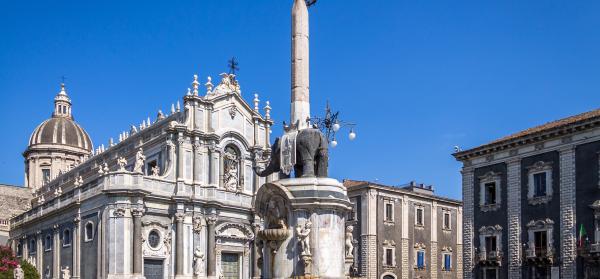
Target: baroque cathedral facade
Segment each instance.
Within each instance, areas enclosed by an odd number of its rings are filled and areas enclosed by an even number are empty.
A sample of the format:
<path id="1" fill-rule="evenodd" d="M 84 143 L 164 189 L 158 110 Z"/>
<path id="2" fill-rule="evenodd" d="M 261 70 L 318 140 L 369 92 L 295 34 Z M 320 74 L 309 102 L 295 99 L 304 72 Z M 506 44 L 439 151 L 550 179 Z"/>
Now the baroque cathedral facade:
<path id="1" fill-rule="evenodd" d="M 258 187 L 272 178 L 256 176 L 252 166 L 264 163 L 269 150 L 271 120 L 269 102 L 260 110 L 257 94 L 252 105 L 245 102 L 234 74 L 221 74 L 221 81 L 214 87 L 209 76 L 204 92 L 200 93 L 200 84 L 196 75 L 187 95 L 183 97 L 183 106 L 173 104 L 169 115 L 159 112 L 154 120 L 149 119 L 119 135 L 119 139 L 94 148 L 89 136 L 73 119 L 72 104 L 63 84 L 55 100 L 53 116 L 39 125 L 31 135 L 25 157 L 25 186 L 32 190 L 31 208 L 10 220 L 10 242 L 17 256 L 32 263 L 44 278 L 249 278 L 259 273 L 253 243 L 256 230 L 252 196 Z"/>

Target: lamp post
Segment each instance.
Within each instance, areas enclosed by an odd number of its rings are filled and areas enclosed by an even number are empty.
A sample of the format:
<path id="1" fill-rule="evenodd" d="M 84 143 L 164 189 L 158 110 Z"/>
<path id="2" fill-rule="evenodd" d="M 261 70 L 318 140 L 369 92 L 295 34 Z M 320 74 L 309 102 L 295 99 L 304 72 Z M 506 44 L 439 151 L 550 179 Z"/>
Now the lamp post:
<path id="1" fill-rule="evenodd" d="M 315 124 L 322 132 L 326 137 L 331 147 L 334 148 L 336 147 L 338 143 L 336 139 L 336 135 L 342 128 L 347 127 L 351 129 L 348 135 L 349 140 L 353 141 L 356 137 L 356 134 L 354 130 L 355 125 L 357 124 L 344 121 L 339 119 L 339 111 L 332 112 L 330 106 L 328 101 L 325 109 L 326 113 L 324 117 L 312 117 L 309 121 Z"/>

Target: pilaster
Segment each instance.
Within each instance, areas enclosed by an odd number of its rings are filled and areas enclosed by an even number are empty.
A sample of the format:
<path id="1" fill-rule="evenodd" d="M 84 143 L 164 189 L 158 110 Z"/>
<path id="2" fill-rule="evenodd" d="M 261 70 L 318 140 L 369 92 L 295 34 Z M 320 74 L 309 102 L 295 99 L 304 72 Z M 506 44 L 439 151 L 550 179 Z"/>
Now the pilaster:
<path id="1" fill-rule="evenodd" d="M 406 195 L 402 197 L 401 206 L 401 211 L 402 215 L 401 230 L 401 273 L 402 273 L 401 278 L 409 279 L 409 236 L 408 232 L 409 224 L 409 213 L 410 209 L 408 201 L 408 197 Z"/>
<path id="2" fill-rule="evenodd" d="M 207 273 L 209 278 L 215 278 L 216 272 L 216 258 L 215 251 L 216 253 L 215 232 L 215 225 L 218 218 L 214 215 L 206 217 L 208 235 L 208 239 L 207 260 L 208 260 L 207 265 Z"/>
<path id="3" fill-rule="evenodd" d="M 474 169 L 470 167 L 463 167 L 462 174 L 463 202 L 464 207 L 463 224 L 463 265 L 464 271 L 463 278 L 468 279 L 473 278 L 473 256 L 474 258 L 473 249 L 474 225 Z"/>
<path id="4" fill-rule="evenodd" d="M 53 255 L 53 278 L 58 279 L 60 279 L 60 272 L 61 268 L 60 257 L 60 246 L 61 248 L 60 241 L 60 228 L 58 224 L 57 224 L 53 226 L 53 251 L 52 249 Z"/>
<path id="5" fill-rule="evenodd" d="M 522 277 L 521 267 L 522 263 L 521 230 L 521 191 L 522 187 L 521 182 L 521 158 L 515 158 L 509 161 L 508 160 L 507 177 L 508 182 L 507 191 L 507 200 L 508 206 L 507 210 L 508 216 L 508 251 L 509 277 L 517 279 Z"/>
<path id="6" fill-rule="evenodd" d="M 135 207 L 137 208 L 132 208 L 131 212 L 133 221 L 133 254 L 132 252 L 133 257 L 132 262 L 133 260 L 133 274 L 137 275 L 141 275 L 143 272 L 143 266 L 142 243 L 142 224 L 141 220 L 144 213 L 144 208 Z"/>
<path id="7" fill-rule="evenodd" d="M 560 249 L 561 253 L 561 278 L 576 278 L 576 232 L 575 207 L 576 203 L 575 196 L 575 146 L 569 146 L 559 150 L 560 172 L 560 217 L 561 245 Z"/>
<path id="8" fill-rule="evenodd" d="M 433 200 L 431 210 L 431 247 L 430 251 L 431 257 L 430 262 L 431 260 L 430 271 L 430 279 L 437 279 L 438 272 L 438 244 L 437 246 L 438 227 L 437 220 L 438 222 L 437 213 L 437 202 Z"/>
<path id="9" fill-rule="evenodd" d="M 183 222 L 186 215 L 182 212 L 178 212 L 175 214 L 176 226 L 176 266 L 175 275 L 180 276 L 184 275 L 184 244 L 183 246 L 184 238 L 184 229 Z"/>
<path id="10" fill-rule="evenodd" d="M 73 238 L 72 242 L 73 248 L 73 256 L 72 270 L 73 274 L 72 279 L 76 279 L 80 278 L 81 262 L 81 219 L 79 214 L 73 220 L 74 225 L 73 230 Z"/>

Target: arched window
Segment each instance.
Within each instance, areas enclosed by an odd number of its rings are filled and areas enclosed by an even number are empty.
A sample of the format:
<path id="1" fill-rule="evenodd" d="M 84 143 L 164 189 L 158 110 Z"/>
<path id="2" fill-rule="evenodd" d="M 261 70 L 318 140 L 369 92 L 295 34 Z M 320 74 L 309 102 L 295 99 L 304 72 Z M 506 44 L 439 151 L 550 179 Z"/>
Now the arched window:
<path id="1" fill-rule="evenodd" d="M 63 245 L 64 247 L 72 245 L 71 244 L 71 236 L 70 231 L 69 229 L 65 229 L 63 232 L 62 239 L 63 237 Z"/>
<path id="2" fill-rule="evenodd" d="M 16 255 L 20 257 L 22 254 L 22 244 L 20 241 L 17 244 L 16 249 L 17 251 L 16 250 Z"/>
<path id="3" fill-rule="evenodd" d="M 240 153 L 237 148 L 232 145 L 227 145 L 224 150 L 223 161 L 223 185 L 226 190 L 236 192 L 241 190 L 241 185 L 240 181 L 241 173 L 241 158 Z"/>
<path id="4" fill-rule="evenodd" d="M 28 244 L 28 248 L 29 254 L 35 254 L 36 252 L 36 243 L 35 239 L 30 239 Z"/>
<path id="5" fill-rule="evenodd" d="M 86 223 L 85 228 L 85 242 L 92 241 L 94 238 L 94 223 L 90 221 Z"/>
<path id="6" fill-rule="evenodd" d="M 46 235 L 44 242 L 44 247 L 45 251 L 49 251 L 52 250 L 52 237 L 49 233 L 48 235 Z"/>
<path id="7" fill-rule="evenodd" d="M 383 279 L 397 279 L 393 276 L 388 274 L 388 275 L 383 276 Z"/>

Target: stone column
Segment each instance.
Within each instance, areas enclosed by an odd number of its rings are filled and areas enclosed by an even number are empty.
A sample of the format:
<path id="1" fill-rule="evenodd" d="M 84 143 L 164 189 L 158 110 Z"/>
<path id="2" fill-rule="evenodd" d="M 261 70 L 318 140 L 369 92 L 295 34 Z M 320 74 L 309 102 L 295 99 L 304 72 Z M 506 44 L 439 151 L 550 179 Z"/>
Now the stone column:
<path id="1" fill-rule="evenodd" d="M 560 251 L 562 261 L 560 278 L 576 278 L 576 230 L 575 226 L 576 222 L 576 218 L 575 182 L 575 146 L 569 146 L 559 150 L 560 170 L 560 221 L 561 243 Z"/>
<path id="2" fill-rule="evenodd" d="M 43 251 L 44 253 L 43 244 L 43 239 L 42 232 L 43 231 L 39 230 L 36 233 L 36 266 L 41 276 L 43 276 L 44 269 L 43 266 Z"/>
<path id="3" fill-rule="evenodd" d="M 219 160 L 220 155 L 218 151 L 216 146 L 213 146 L 210 151 L 210 185 L 213 185 L 218 187 L 220 183 L 219 175 L 219 171 L 220 167 Z"/>
<path id="4" fill-rule="evenodd" d="M 207 258 L 207 274 L 209 278 L 215 278 L 216 272 L 215 268 L 216 266 L 216 259 L 215 255 L 216 251 L 215 238 L 215 226 L 217 219 L 217 217 L 213 215 L 206 218 L 207 226 L 208 237 Z"/>
<path id="5" fill-rule="evenodd" d="M 142 243 L 142 224 L 141 219 L 144 212 L 144 208 L 132 208 L 131 212 L 133 220 L 133 254 L 132 252 L 133 260 L 133 273 L 136 275 L 141 275 L 143 271 L 143 266 Z"/>
<path id="6" fill-rule="evenodd" d="M 471 167 L 463 167 L 462 171 L 463 205 L 464 205 L 463 226 L 463 266 L 464 278 L 467 279 L 473 278 L 473 265 L 474 249 L 473 245 L 474 229 L 474 169 Z"/>
<path id="7" fill-rule="evenodd" d="M 183 248 L 184 234 L 184 228 L 183 223 L 185 216 L 183 212 L 178 212 L 175 214 L 176 224 L 176 276 L 180 276 L 184 275 L 184 252 Z"/>
<path id="8" fill-rule="evenodd" d="M 201 171 L 202 155 L 201 148 L 201 144 L 199 138 L 195 138 L 193 146 L 194 150 L 193 151 L 193 180 L 194 184 L 202 184 Z"/>
<path id="9" fill-rule="evenodd" d="M 53 226 L 53 278 L 58 279 L 60 279 L 60 272 L 61 268 L 60 257 L 60 246 L 61 248 L 60 241 L 60 228 L 58 224 L 57 224 Z"/>
<path id="10" fill-rule="evenodd" d="M 80 270 L 81 248 L 81 220 L 79 215 L 72 221 L 74 222 L 72 244 L 73 248 L 73 252 L 72 259 L 73 260 L 72 267 L 73 276 L 71 277 L 74 279 L 80 278 Z"/>
<path id="11" fill-rule="evenodd" d="M 310 116 L 309 81 L 309 18 L 307 6 L 304 0 L 295 0 L 292 11 L 292 67 L 291 71 L 292 75 L 291 114 L 291 124 L 298 122 L 300 128 L 305 128 L 307 123 L 306 121 Z"/>
<path id="12" fill-rule="evenodd" d="M 507 174 L 508 185 L 507 194 L 507 200 L 508 206 L 507 210 L 508 216 L 508 253 L 509 277 L 517 279 L 522 277 L 521 267 L 522 263 L 521 258 L 522 253 L 521 242 L 521 171 L 521 158 L 514 158 L 508 161 Z"/>

